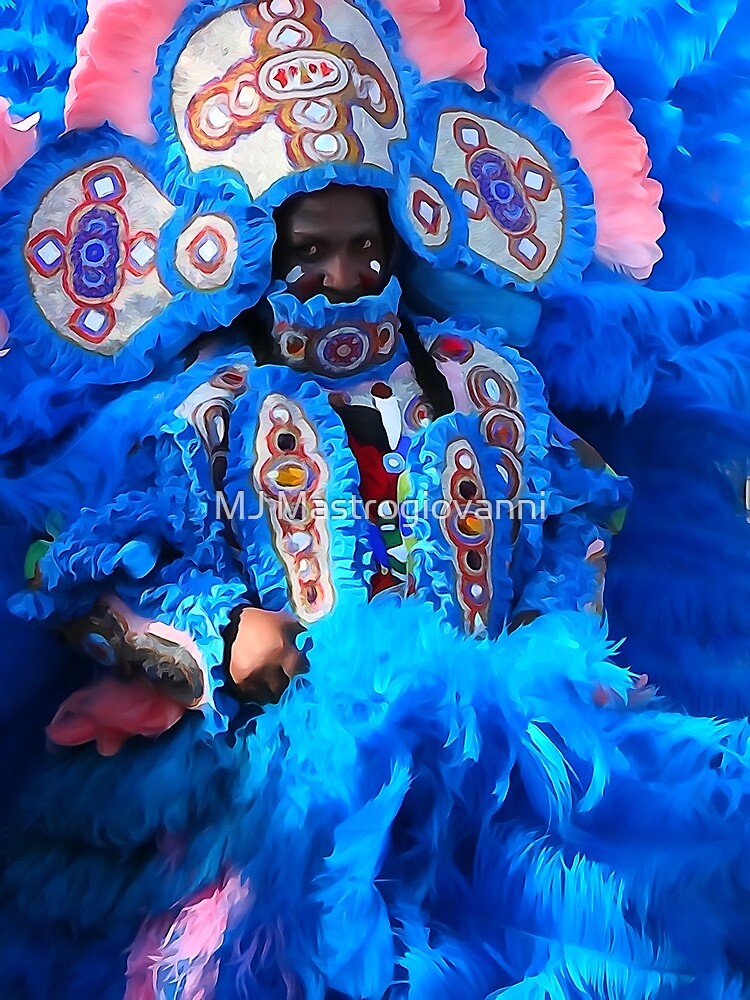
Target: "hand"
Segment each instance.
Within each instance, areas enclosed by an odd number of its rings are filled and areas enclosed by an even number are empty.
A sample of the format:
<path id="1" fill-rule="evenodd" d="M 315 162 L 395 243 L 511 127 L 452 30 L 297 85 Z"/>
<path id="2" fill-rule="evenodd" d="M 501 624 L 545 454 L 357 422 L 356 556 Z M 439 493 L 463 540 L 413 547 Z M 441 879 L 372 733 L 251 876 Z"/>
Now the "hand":
<path id="1" fill-rule="evenodd" d="M 228 671 L 230 676 L 243 698 L 260 704 L 277 703 L 286 689 L 291 678 L 307 669 L 306 657 L 296 648 L 295 639 L 305 628 L 286 612 L 274 612 L 245 607 L 240 613 L 236 636 L 231 646 Z"/>
<path id="2" fill-rule="evenodd" d="M 205 667 L 196 643 L 189 634 L 166 623 L 143 617 L 127 605 L 113 593 L 100 599 L 90 614 L 69 624 L 64 631 L 67 640 L 73 644 L 81 646 L 90 657 L 123 678 L 145 677 L 159 691 L 173 698 L 187 708 L 197 707 L 205 697 Z"/>

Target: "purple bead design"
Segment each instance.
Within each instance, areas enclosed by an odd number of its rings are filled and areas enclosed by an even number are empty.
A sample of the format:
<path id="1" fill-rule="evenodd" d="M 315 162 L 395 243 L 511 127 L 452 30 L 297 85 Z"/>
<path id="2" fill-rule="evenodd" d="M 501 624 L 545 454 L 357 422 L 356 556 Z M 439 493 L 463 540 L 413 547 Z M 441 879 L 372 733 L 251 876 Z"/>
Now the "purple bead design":
<path id="1" fill-rule="evenodd" d="M 106 300 L 117 291 L 121 255 L 119 243 L 120 223 L 115 213 L 100 207 L 92 207 L 79 218 L 69 251 L 72 277 L 72 285 L 75 295 L 85 300 Z"/>
<path id="2" fill-rule="evenodd" d="M 482 197 L 486 203 L 499 226 L 510 235 L 519 235 L 525 232 L 533 225 L 534 216 L 520 185 L 504 158 L 493 150 L 481 150 L 471 158 L 470 171 L 478 186 Z"/>

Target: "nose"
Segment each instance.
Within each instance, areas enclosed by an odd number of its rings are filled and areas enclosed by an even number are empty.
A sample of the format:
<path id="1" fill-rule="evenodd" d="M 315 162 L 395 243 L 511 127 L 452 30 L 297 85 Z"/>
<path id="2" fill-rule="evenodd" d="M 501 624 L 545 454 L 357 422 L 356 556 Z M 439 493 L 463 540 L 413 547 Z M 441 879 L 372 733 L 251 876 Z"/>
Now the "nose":
<path id="1" fill-rule="evenodd" d="M 361 278 L 356 261 L 352 260 L 346 253 L 342 252 L 330 257 L 326 264 L 323 279 L 323 286 L 326 291 L 333 293 L 338 297 L 355 299 L 361 293 Z"/>

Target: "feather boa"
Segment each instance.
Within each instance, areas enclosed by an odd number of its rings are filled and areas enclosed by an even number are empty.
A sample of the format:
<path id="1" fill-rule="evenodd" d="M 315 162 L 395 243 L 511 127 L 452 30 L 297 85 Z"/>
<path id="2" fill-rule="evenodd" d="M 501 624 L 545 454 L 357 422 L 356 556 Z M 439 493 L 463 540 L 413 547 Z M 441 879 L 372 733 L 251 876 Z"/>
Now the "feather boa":
<path id="1" fill-rule="evenodd" d="M 64 959 L 51 948 L 36 948 L 25 972 L 20 954 L 0 967 L 28 989 L 47 975 L 61 998 L 80 994 L 83 973 L 71 976 L 78 955 L 89 954 L 84 995 L 108 996 L 116 968 L 124 975 L 124 955 L 112 966 L 113 935 L 135 940 L 130 978 L 149 968 L 152 980 L 167 983 L 181 955 L 198 955 L 210 941 L 215 997 L 324 997 L 330 989 L 348 997 L 381 997 L 393 981 L 396 996 L 430 997 L 571 996 L 607 997 L 730 996 L 742 961 L 727 965 L 726 954 L 746 955 L 750 923 L 732 910 L 747 889 L 744 842 L 750 798 L 747 726 L 664 713 L 612 658 L 613 647 L 595 621 L 586 614 L 551 614 L 493 643 L 447 636 L 430 610 L 412 601 L 382 601 L 351 614 L 344 608 L 312 629 L 311 669 L 277 705 L 223 739 L 202 740 L 192 719 L 151 747 L 134 745 L 93 767 L 91 754 L 53 759 L 27 794 L 25 844 L 9 872 L 30 937 L 36 926 L 70 927 L 78 943 Z M 168 915 L 159 922 L 138 926 L 143 913 Z"/>

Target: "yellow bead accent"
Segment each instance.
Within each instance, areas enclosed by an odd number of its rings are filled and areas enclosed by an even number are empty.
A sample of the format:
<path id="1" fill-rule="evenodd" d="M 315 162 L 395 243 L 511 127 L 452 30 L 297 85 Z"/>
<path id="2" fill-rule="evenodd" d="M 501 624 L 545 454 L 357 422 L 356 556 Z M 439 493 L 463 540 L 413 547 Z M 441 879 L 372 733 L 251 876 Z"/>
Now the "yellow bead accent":
<path id="1" fill-rule="evenodd" d="M 308 477 L 305 469 L 295 466 L 288 466 L 278 471 L 277 476 L 277 482 L 280 487 L 298 487 L 303 485 Z"/>

